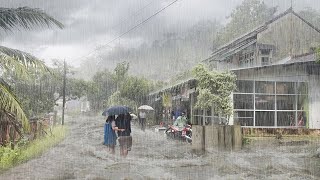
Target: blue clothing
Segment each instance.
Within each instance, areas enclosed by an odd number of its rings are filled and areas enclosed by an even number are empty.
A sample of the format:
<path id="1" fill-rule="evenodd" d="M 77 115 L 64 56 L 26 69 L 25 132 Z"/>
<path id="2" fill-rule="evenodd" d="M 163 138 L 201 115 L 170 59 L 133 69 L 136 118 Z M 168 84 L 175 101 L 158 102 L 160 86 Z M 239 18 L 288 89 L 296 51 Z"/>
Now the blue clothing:
<path id="1" fill-rule="evenodd" d="M 115 132 L 112 128 L 111 122 L 107 122 L 109 123 L 105 123 L 104 130 L 104 145 L 116 145 L 116 143 L 117 137 Z"/>

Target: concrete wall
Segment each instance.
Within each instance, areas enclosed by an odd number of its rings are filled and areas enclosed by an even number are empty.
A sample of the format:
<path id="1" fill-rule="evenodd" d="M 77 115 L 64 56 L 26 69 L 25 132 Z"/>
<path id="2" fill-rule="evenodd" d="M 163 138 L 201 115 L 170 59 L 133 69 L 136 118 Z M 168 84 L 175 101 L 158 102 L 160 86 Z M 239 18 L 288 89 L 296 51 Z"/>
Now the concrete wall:
<path id="1" fill-rule="evenodd" d="M 308 82 L 309 88 L 309 128 L 314 129 L 320 129 L 320 76 L 318 75 L 311 75 L 313 76 L 309 76 L 309 84 Z"/>

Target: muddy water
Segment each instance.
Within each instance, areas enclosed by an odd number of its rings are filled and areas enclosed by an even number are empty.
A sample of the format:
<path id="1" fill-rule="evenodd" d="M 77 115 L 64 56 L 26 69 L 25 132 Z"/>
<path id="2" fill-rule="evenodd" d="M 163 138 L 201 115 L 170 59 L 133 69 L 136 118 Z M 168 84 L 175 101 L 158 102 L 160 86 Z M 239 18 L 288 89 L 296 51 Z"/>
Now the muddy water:
<path id="1" fill-rule="evenodd" d="M 106 150 L 106 147 L 102 145 L 103 137 L 103 128 L 104 120 L 101 116 L 96 118 L 83 116 L 78 118 L 67 118 L 65 124 L 69 126 L 70 132 L 64 141 L 38 158 L 31 160 L 24 164 L 18 166 L 0 175 L 0 179 L 101 179 L 214 179 L 320 179 L 320 159 L 312 156 L 319 145 L 319 140 L 313 143 L 294 145 L 279 145 L 278 140 L 258 141 L 244 148 L 239 152 L 212 152 L 204 154 L 193 154 L 189 144 L 169 140 L 161 133 L 156 133 L 151 130 L 146 130 L 144 133 L 133 126 L 133 147 L 126 159 L 119 158 L 119 147 L 116 148 L 116 156 L 109 155 Z"/>

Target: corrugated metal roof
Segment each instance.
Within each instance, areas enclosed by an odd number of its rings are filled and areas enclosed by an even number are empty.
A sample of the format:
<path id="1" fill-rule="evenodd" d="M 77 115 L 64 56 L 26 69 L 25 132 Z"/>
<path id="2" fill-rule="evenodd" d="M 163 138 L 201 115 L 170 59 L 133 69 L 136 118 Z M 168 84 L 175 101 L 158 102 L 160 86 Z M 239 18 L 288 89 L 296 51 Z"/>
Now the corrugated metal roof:
<path id="1" fill-rule="evenodd" d="M 296 16 L 308 25 L 315 30 L 320 33 L 320 30 L 313 25 L 309 22 L 300 16 L 295 12 L 294 12 L 292 8 L 289 8 L 289 9 L 280 14 L 276 16 L 270 20 L 261 25 L 256 28 L 255 28 L 249 32 L 246 33 L 226 44 L 225 44 L 214 51 L 212 53 L 210 57 L 202 61 L 207 61 L 220 60 L 221 55 L 225 54 L 226 53 L 230 54 L 230 49 L 235 50 L 239 48 L 233 48 L 233 47 L 238 45 L 238 44 L 248 40 L 252 38 L 256 38 L 257 34 L 264 31 L 264 30 L 268 29 L 268 25 L 272 23 L 290 13 L 294 14 Z"/>

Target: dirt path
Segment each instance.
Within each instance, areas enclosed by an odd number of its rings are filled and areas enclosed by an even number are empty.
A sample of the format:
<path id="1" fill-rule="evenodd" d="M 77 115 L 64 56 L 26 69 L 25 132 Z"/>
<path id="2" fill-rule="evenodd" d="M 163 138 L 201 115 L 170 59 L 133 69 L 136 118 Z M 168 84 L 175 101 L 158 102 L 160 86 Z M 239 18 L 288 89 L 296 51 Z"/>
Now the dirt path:
<path id="1" fill-rule="evenodd" d="M 115 179 L 231 179 L 319 179 L 320 159 L 312 157 L 312 153 L 319 144 L 306 145 L 292 146 L 279 146 L 274 140 L 267 143 L 254 144 L 250 147 L 244 148 L 241 152 L 223 153 L 213 152 L 202 155 L 196 155 L 191 152 L 189 144 L 168 140 L 160 133 L 156 133 L 151 130 L 147 130 L 144 133 L 133 126 L 133 147 L 126 159 L 119 158 L 119 147 L 116 148 L 116 157 L 107 154 L 106 147 L 102 145 L 103 137 L 103 129 L 104 119 L 101 117 L 96 118 L 83 116 L 78 118 L 67 118 L 66 123 L 70 128 L 70 132 L 64 141 L 44 154 L 40 157 L 29 161 L 10 170 L 0 175 L 0 179 L 6 180 L 17 179 Z"/>

